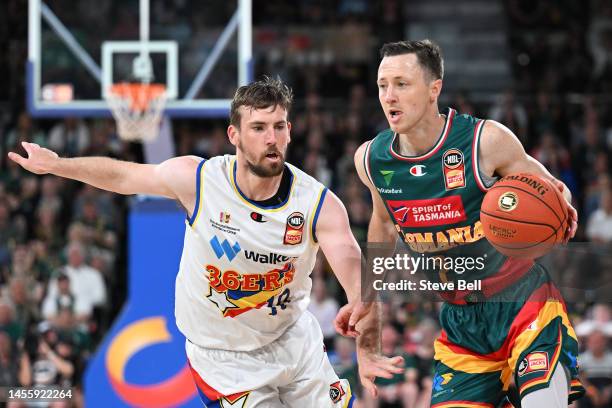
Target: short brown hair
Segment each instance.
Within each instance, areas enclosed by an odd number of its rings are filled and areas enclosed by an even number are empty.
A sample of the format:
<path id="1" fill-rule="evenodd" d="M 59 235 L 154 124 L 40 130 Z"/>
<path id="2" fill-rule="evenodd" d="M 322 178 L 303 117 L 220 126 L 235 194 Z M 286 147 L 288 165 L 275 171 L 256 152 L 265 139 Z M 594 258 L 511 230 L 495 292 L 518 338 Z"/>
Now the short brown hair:
<path id="1" fill-rule="evenodd" d="M 293 99 L 293 90 L 288 86 L 279 78 L 274 79 L 265 75 L 263 79 L 238 88 L 231 103 L 230 124 L 239 128 L 241 119 L 239 109 L 242 106 L 246 106 L 252 109 L 261 109 L 279 106 L 289 112 Z"/>
<path id="2" fill-rule="evenodd" d="M 402 41 L 383 44 L 380 50 L 380 54 L 381 58 L 412 53 L 416 54 L 418 60 L 421 66 L 425 68 L 426 70 L 434 80 L 443 78 L 444 72 L 444 66 L 443 59 L 440 47 L 435 43 L 428 39 L 418 41 Z"/>

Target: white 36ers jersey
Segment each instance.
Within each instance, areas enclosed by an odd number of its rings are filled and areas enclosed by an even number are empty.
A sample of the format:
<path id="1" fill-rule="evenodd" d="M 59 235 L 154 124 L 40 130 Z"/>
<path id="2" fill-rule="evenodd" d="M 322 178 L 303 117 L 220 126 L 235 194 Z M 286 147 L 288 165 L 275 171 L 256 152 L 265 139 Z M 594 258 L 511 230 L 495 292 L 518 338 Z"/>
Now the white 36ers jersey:
<path id="1" fill-rule="evenodd" d="M 196 208 L 186 227 L 184 246 L 176 286 L 175 314 L 178 327 L 189 341 L 202 347 L 241 351 L 250 351 L 263 346 L 278 338 L 307 309 L 311 287 L 310 275 L 315 263 L 318 245 L 315 241 L 316 223 L 327 189 L 313 178 L 291 165 L 287 164 L 291 174 L 290 192 L 286 201 L 271 207 L 261 207 L 244 196 L 235 180 L 236 156 L 224 155 L 203 162 L 198 166 Z"/>

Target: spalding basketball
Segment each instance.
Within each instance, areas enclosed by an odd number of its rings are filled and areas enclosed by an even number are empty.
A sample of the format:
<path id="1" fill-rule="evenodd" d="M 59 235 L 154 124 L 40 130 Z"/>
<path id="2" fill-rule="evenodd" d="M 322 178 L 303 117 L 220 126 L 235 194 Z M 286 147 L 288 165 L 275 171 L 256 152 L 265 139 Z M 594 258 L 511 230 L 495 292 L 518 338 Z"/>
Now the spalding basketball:
<path id="1" fill-rule="evenodd" d="M 567 203 L 558 188 L 549 181 L 541 177 L 525 173 L 507 175 L 497 182 L 487 193 L 482 201 L 480 218 L 486 238 L 494 247 L 507 256 L 522 258 L 536 258 L 545 254 L 556 244 L 562 241 L 568 225 L 568 212 Z"/>

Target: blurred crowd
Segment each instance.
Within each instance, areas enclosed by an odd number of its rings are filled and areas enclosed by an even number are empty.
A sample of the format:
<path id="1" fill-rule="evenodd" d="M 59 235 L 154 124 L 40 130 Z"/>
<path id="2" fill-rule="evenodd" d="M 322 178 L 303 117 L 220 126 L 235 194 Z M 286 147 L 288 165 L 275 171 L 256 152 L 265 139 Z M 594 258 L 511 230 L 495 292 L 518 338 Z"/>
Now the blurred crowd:
<path id="1" fill-rule="evenodd" d="M 23 81 L 26 42 L 22 22 L 6 35 L 15 59 L 0 66 L 13 80 L 0 94 L 3 104 L 0 132 L 0 386 L 48 384 L 70 385 L 80 389 L 83 370 L 126 296 L 125 223 L 129 199 L 55 177 L 30 175 L 6 158 L 7 151 L 23 152 L 20 143 L 26 141 L 49 147 L 62 156 L 98 155 L 143 162 L 142 147 L 118 139 L 113 121 L 106 119 L 33 120 L 25 111 Z M 565 1 L 556 3 L 506 0 L 508 44 L 515 82 L 489 98 L 473 98 L 468 90 L 452 95 L 443 94 L 440 107 L 450 106 L 462 113 L 498 120 L 514 131 L 528 152 L 570 187 L 581 222 L 575 241 L 592 243 L 588 257 L 560 255 L 555 262 L 569 288 L 596 275 L 609 285 L 612 238 L 612 192 L 610 162 L 612 131 L 612 3 L 601 0 L 591 1 L 588 7 L 580 2 Z M 294 8 L 281 1 L 269 1 L 254 9 L 255 42 L 256 75 L 279 75 L 295 88 L 296 102 L 290 119 L 293 123 L 289 160 L 330 187 L 346 204 L 354 234 L 359 242 L 365 242 L 371 207 L 369 194 L 355 174 L 352 156 L 359 145 L 388 126 L 378 104 L 375 83 L 378 45 L 403 38 L 406 8 L 401 1 L 338 0 L 331 2 L 300 0 Z M 382 352 L 388 355 L 405 355 L 406 373 L 380 381 L 380 400 L 372 401 L 359 390 L 353 342 L 335 335 L 332 322 L 339 307 L 345 300 L 324 259 L 318 261 L 312 276 L 314 281 L 311 309 L 321 323 L 329 355 L 340 377 L 348 378 L 367 407 L 427 407 L 431 391 L 441 382 L 432 375 L 433 341 L 439 332 L 437 302 L 408 303 L 396 298 L 384 305 Z M 577 407 L 612 407 L 612 313 L 608 299 L 594 295 L 573 297 L 567 305 L 581 343 L 580 364 L 589 395 Z M 309 43 L 295 33 L 290 44 L 273 41 L 282 31 L 269 28 L 275 26 L 317 27 L 338 26 L 357 42 L 365 29 L 373 43 L 362 44 L 366 59 L 349 55 L 341 61 L 307 53 Z M 233 152 L 225 135 L 226 119 L 173 121 L 177 155 L 192 154 L 206 157 Z M 185 12 L 191 8 L 189 0 L 161 1 L 151 13 L 165 16 L 168 33 L 197 40 L 188 29 L 208 21 Z M 16 0 L 5 3 L 9 17 L 26 16 L 23 5 Z M 119 15 L 115 37 L 121 37 L 122 30 L 133 29 L 127 12 Z M 114 13 L 106 1 L 97 0 L 96 20 L 100 13 Z M 230 95 L 232 88 L 221 78 L 214 85 Z M 287 62 L 280 47 L 287 47 L 294 59 Z M 171 24 L 189 16 L 189 24 Z"/>

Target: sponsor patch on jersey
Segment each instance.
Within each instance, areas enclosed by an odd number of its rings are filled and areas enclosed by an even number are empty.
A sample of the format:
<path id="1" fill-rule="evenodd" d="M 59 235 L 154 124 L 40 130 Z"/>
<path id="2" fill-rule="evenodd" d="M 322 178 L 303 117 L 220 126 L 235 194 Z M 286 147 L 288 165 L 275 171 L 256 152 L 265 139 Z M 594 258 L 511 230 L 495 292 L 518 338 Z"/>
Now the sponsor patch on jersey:
<path id="1" fill-rule="evenodd" d="M 223 211 L 221 212 L 220 213 L 219 222 L 224 223 L 226 224 L 230 222 L 231 216 L 229 212 L 225 212 Z"/>
<path id="2" fill-rule="evenodd" d="M 255 251 L 245 250 L 244 253 L 246 259 L 257 263 L 266 264 L 283 264 L 290 260 L 294 260 L 298 257 L 290 257 L 285 255 L 277 254 L 272 252 L 264 253 L 259 253 Z"/>
<path id="3" fill-rule="evenodd" d="M 253 221 L 261 223 L 263 223 L 267 221 L 262 214 L 258 213 L 253 211 L 252 213 L 251 211 L 250 217 Z"/>
<path id="4" fill-rule="evenodd" d="M 394 217 L 396 223 L 402 227 L 419 227 L 452 224 L 466 220 L 466 213 L 460 195 L 441 198 L 416 200 L 386 200 L 387 205 Z"/>
<path id="5" fill-rule="evenodd" d="M 549 368 L 549 361 L 547 352 L 532 352 L 525 357 L 521 362 L 519 366 L 518 373 L 519 376 L 522 376 L 532 372 L 539 371 L 547 371 Z"/>
<path id="6" fill-rule="evenodd" d="M 303 235 L 304 223 L 305 219 L 303 214 L 300 212 L 294 212 L 288 216 L 286 223 L 286 228 L 283 243 L 287 245 L 296 245 L 301 243 Z"/>
<path id="7" fill-rule="evenodd" d="M 416 177 L 420 177 L 426 175 L 427 173 L 425 169 L 426 167 L 425 165 L 417 164 L 419 165 L 414 165 L 410 168 L 409 173 L 414 176 Z"/>
<path id="8" fill-rule="evenodd" d="M 345 392 L 339 380 L 336 383 L 330 384 L 330 388 L 329 395 L 333 403 L 338 403 L 342 398 L 345 394 Z"/>
<path id="9" fill-rule="evenodd" d="M 444 152 L 442 160 L 445 186 L 446 190 L 450 190 L 465 187 L 465 173 L 464 156 L 461 150 L 453 148 Z"/>

